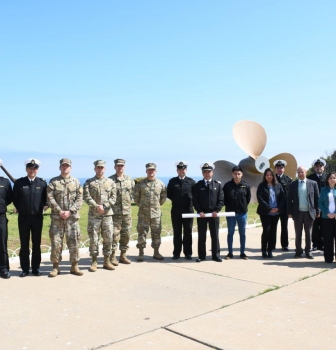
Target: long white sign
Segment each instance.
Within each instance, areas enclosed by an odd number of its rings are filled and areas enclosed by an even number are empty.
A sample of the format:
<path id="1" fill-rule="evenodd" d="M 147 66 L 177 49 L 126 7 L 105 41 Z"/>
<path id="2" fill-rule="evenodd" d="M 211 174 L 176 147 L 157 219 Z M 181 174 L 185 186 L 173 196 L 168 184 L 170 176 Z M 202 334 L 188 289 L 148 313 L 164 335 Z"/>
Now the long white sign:
<path id="1" fill-rule="evenodd" d="M 183 215 L 182 213 L 182 218 L 199 218 L 201 217 L 200 214 L 192 213 L 184 213 Z M 235 212 L 219 212 L 221 213 L 217 213 L 217 217 L 235 216 Z M 205 213 L 205 217 L 212 217 L 212 213 Z"/>

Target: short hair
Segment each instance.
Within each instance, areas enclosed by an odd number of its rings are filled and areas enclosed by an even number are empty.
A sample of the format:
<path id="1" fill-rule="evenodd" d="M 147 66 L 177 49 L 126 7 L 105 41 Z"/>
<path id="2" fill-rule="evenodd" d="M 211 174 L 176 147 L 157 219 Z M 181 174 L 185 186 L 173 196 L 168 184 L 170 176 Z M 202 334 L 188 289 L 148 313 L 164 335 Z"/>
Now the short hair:
<path id="1" fill-rule="evenodd" d="M 335 171 L 331 171 L 331 172 L 327 174 L 326 179 L 327 186 L 329 186 L 329 185 L 328 181 L 331 176 L 331 175 L 335 175 L 336 177 L 336 172 Z"/>
<path id="2" fill-rule="evenodd" d="M 243 169 L 242 168 L 238 166 L 234 166 L 232 169 L 232 173 L 236 171 L 239 171 L 243 173 Z"/>
<path id="3" fill-rule="evenodd" d="M 271 173 L 273 177 L 272 181 L 272 185 L 274 186 L 278 183 L 276 179 L 276 177 L 273 170 L 270 168 L 266 168 L 268 169 L 265 169 L 263 176 L 263 182 L 266 183 L 267 183 L 267 181 L 265 177 L 266 177 L 266 173 L 268 172 L 272 172 Z"/>

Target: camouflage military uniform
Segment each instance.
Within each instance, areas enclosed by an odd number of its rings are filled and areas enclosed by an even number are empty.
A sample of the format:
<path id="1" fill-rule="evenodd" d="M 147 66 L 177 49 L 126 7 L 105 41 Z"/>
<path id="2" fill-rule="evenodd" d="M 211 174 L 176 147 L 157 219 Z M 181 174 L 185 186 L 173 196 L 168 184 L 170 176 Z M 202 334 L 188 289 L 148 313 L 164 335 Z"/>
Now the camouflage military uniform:
<path id="1" fill-rule="evenodd" d="M 98 257 L 99 251 L 99 233 L 100 231 L 103 239 L 103 253 L 105 257 L 109 257 L 111 254 L 112 243 L 113 225 L 112 216 L 113 212 L 112 207 L 116 199 L 116 187 L 114 183 L 111 179 L 94 177 L 87 180 L 84 186 L 84 200 L 89 205 L 88 226 L 88 234 L 90 238 L 90 256 Z M 105 210 L 105 214 L 99 214 L 96 209 L 97 209 L 98 205 L 103 205 Z"/>
<path id="2" fill-rule="evenodd" d="M 158 179 L 150 180 L 146 179 L 141 180 L 135 187 L 134 192 L 134 202 L 139 206 L 137 230 L 138 232 L 138 241 L 137 248 L 146 248 L 146 237 L 150 228 L 151 232 L 152 242 L 151 246 L 154 248 L 158 248 L 161 243 L 161 210 L 160 206 L 164 204 L 167 196 L 166 187 L 162 181 Z"/>
<path id="3" fill-rule="evenodd" d="M 73 263 L 79 261 L 80 230 L 78 221 L 79 217 L 79 211 L 83 202 L 83 190 L 78 180 L 70 176 L 69 178 L 63 178 L 62 176 L 58 176 L 51 179 L 47 189 L 47 196 L 49 204 L 51 208 L 51 224 L 49 232 L 51 243 L 51 261 L 54 263 L 59 263 L 62 259 L 63 236 L 65 236 L 70 255 L 70 261 Z M 58 215 L 62 211 L 70 211 L 71 215 L 68 219 L 64 220 Z"/>
<path id="4" fill-rule="evenodd" d="M 126 250 L 130 247 L 128 245 L 130 237 L 130 233 L 132 225 L 132 209 L 131 205 L 134 187 L 134 182 L 132 178 L 126 175 L 123 176 L 123 178 L 118 178 L 116 173 L 109 177 L 116 184 L 117 196 L 115 204 L 113 206 L 113 221 L 114 227 L 113 242 L 112 249 L 116 250 L 118 241 L 119 243 L 119 250 Z"/>

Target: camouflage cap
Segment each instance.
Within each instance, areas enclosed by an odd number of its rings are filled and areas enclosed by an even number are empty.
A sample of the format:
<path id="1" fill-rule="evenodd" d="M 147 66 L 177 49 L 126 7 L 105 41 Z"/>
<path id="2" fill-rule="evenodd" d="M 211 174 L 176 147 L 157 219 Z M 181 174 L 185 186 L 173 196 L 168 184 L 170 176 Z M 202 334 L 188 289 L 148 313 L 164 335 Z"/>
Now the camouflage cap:
<path id="1" fill-rule="evenodd" d="M 177 168 L 178 169 L 186 169 L 188 165 L 188 163 L 184 161 L 180 161 L 180 162 L 175 163 L 175 165 Z"/>
<path id="2" fill-rule="evenodd" d="M 68 164 L 70 167 L 72 164 L 72 163 L 70 159 L 68 158 L 62 158 L 60 161 L 60 165 L 64 164 Z"/>
<path id="3" fill-rule="evenodd" d="M 97 160 L 93 163 L 95 167 L 97 166 L 101 166 L 105 167 L 106 163 L 104 160 Z"/>
<path id="4" fill-rule="evenodd" d="M 114 162 L 115 165 L 125 165 L 126 161 L 123 159 L 115 159 Z"/>
<path id="5" fill-rule="evenodd" d="M 147 169 L 156 169 L 156 164 L 154 163 L 147 163 L 145 166 L 147 171 Z"/>
<path id="6" fill-rule="evenodd" d="M 36 168 L 40 168 L 39 167 L 41 163 L 38 159 L 30 158 L 26 160 L 25 161 L 24 163 L 26 167 Z"/>

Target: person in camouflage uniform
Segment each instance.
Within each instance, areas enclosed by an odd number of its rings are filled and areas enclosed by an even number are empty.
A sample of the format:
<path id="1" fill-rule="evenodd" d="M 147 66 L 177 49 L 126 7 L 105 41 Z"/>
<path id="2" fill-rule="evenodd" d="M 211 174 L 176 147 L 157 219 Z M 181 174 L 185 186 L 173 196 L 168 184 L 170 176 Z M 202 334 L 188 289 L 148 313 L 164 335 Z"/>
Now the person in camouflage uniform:
<path id="1" fill-rule="evenodd" d="M 59 263 L 62 259 L 62 255 L 63 237 L 66 236 L 66 243 L 68 247 L 70 256 L 71 268 L 70 273 L 81 277 L 84 273 L 78 268 L 80 236 L 80 229 L 78 221 L 79 217 L 79 211 L 82 206 L 83 200 L 83 190 L 80 183 L 77 179 L 70 176 L 71 168 L 71 160 L 67 158 L 60 159 L 60 167 L 61 175 L 51 179 L 47 188 L 47 195 L 49 206 L 51 209 L 51 224 L 49 232 L 51 243 L 51 260 L 53 264 L 53 268 L 48 277 L 56 277 L 60 272 L 59 267 Z"/>
<path id="2" fill-rule="evenodd" d="M 115 204 L 113 206 L 113 221 L 114 229 L 112 249 L 111 259 L 111 263 L 116 266 L 119 264 L 115 256 L 115 250 L 119 241 L 119 248 L 121 252 L 119 263 L 129 264 L 132 262 L 126 257 L 126 252 L 129 247 L 128 245 L 130 237 L 130 233 L 132 225 L 132 209 L 131 205 L 134 187 L 134 182 L 132 178 L 124 174 L 125 164 L 125 160 L 121 159 L 114 160 L 116 173 L 109 177 L 116 184 L 117 192 L 117 196 Z"/>
<path id="3" fill-rule="evenodd" d="M 138 240 L 137 247 L 139 251 L 138 261 L 143 261 L 144 249 L 146 246 L 146 237 L 150 229 L 151 233 L 152 243 L 151 245 L 154 249 L 154 253 L 153 258 L 163 261 L 164 257 L 159 253 L 159 249 L 161 242 L 161 210 L 160 206 L 165 203 L 167 196 L 166 186 L 164 184 L 161 180 L 155 178 L 156 172 L 156 165 L 153 163 L 148 163 L 146 166 L 147 177 L 136 184 L 134 191 L 134 203 L 139 206 L 137 230 L 138 232 Z"/>
<path id="4" fill-rule="evenodd" d="M 100 231 L 103 239 L 103 249 L 104 261 L 103 268 L 110 270 L 115 270 L 114 266 L 110 263 L 110 257 L 112 249 L 112 243 L 113 225 L 112 216 L 113 212 L 112 207 L 116 199 L 116 187 L 114 182 L 110 179 L 104 177 L 106 161 L 101 160 L 96 160 L 94 164 L 95 177 L 89 179 L 85 182 L 84 189 L 84 200 L 89 205 L 88 224 L 88 234 L 90 238 L 90 246 L 89 251 L 92 258 L 92 264 L 88 271 L 95 272 L 97 269 L 97 259 L 99 252 L 99 235 Z"/>

